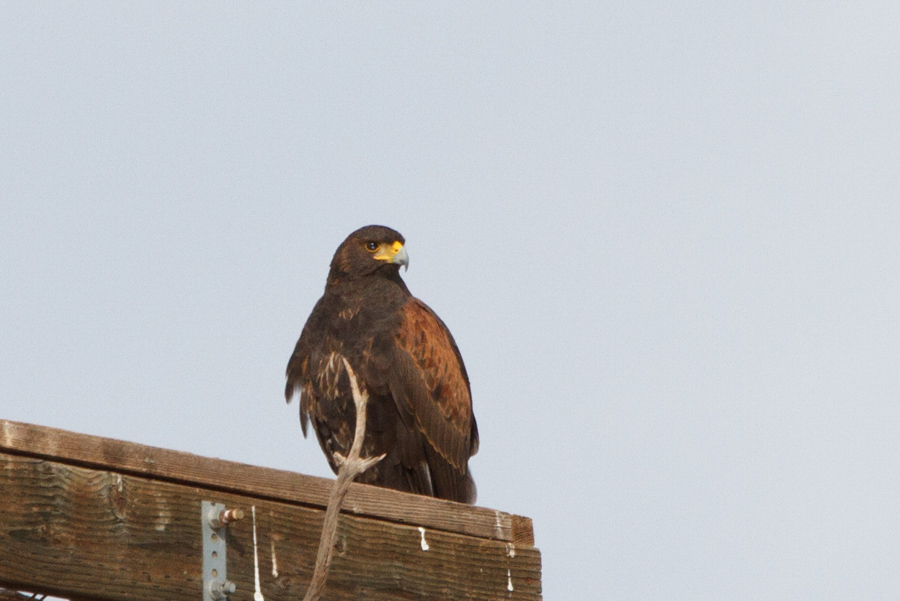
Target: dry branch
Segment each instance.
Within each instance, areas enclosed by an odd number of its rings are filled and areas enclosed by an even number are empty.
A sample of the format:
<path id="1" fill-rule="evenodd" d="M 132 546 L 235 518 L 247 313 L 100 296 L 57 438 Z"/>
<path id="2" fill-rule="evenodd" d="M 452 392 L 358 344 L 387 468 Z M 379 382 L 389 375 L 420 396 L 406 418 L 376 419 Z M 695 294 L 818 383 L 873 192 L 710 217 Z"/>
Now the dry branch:
<path id="1" fill-rule="evenodd" d="M 349 378 L 356 411 L 356 420 L 354 438 L 349 454 L 345 457 L 339 453 L 335 453 L 335 460 L 340 467 L 328 502 L 314 571 L 311 582 L 303 601 L 317 601 L 325 584 L 332 561 L 340 508 L 353 480 L 359 475 L 382 459 L 385 455 L 364 459 L 360 456 L 366 428 L 366 411 L 368 400 L 368 393 L 360 391 L 355 374 L 345 357 L 343 363 Z"/>

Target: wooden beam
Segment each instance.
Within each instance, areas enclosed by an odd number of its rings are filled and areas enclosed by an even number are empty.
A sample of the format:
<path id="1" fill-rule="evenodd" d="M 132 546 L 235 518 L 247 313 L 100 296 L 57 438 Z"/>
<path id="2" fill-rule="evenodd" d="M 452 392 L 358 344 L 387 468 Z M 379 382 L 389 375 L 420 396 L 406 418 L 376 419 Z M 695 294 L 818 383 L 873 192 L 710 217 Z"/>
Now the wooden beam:
<path id="1" fill-rule="evenodd" d="M 250 493 L 257 497 L 302 504 L 323 509 L 327 504 L 333 480 L 195 455 L 187 453 L 0 419 L 0 451 L 48 459 L 72 465 L 113 470 L 119 473 L 145 476 L 176 483 L 198 484 L 210 489 L 226 492 Z M 344 502 L 344 512 L 474 536 L 532 546 L 534 542 L 532 523 L 529 518 L 480 507 L 476 507 L 354 483 Z"/>
<path id="2" fill-rule="evenodd" d="M 260 591 L 266 601 L 300 600 L 311 575 L 330 481 L 27 425 L 0 421 L 0 587 L 91 599 L 201 600 L 200 503 L 205 499 L 245 510 L 245 519 L 228 526 L 228 578 L 238 585 L 232 601 L 251 601 L 256 590 L 255 565 L 258 561 Z M 540 552 L 529 543 L 512 541 L 514 519 L 508 514 L 355 484 L 355 515 L 342 515 L 333 567 L 323 598 L 330 599 L 540 599 Z M 484 516 L 509 516 L 506 541 L 496 534 L 505 530 L 484 526 Z M 413 515 L 429 518 L 418 522 L 408 515 L 392 518 L 397 509 L 381 505 L 400 497 Z M 326 482 L 321 498 L 303 491 L 306 479 Z M 263 476 L 274 473 L 281 479 L 272 486 Z M 171 473 L 160 460 L 176 459 Z M 228 475 L 228 486 L 221 486 L 222 475 Z M 477 526 L 464 524 L 475 515 Z M 253 543 L 254 512 L 257 544 Z"/>

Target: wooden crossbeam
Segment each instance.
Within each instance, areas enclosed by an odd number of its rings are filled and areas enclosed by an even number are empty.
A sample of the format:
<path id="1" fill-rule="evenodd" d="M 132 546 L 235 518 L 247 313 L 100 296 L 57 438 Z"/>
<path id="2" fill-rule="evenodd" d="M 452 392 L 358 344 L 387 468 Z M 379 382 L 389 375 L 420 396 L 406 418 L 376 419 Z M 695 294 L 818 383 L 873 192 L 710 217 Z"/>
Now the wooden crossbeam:
<path id="1" fill-rule="evenodd" d="M 310 577 L 331 480 L 214 459 L 54 429 L 0 420 L 0 587 L 98 599 L 202 599 L 200 505 L 204 499 L 244 510 L 245 519 L 228 526 L 227 578 L 238 585 L 232 601 L 252 600 L 257 589 L 266 601 L 301 600 Z M 347 514 L 342 516 L 333 566 L 324 599 L 540 599 L 540 553 L 534 546 L 530 520 L 518 516 L 354 483 L 346 502 Z M 253 544 L 254 512 L 257 544 Z"/>

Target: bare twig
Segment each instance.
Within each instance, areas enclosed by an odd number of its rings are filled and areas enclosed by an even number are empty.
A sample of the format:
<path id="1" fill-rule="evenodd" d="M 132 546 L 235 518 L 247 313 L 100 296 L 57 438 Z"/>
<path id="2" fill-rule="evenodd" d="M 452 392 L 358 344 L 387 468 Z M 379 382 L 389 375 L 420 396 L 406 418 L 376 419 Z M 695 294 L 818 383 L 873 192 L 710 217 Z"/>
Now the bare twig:
<path id="1" fill-rule="evenodd" d="M 385 455 L 364 459 L 360 457 L 366 426 L 366 410 L 369 394 L 360 391 L 355 374 L 346 359 L 343 357 L 343 363 L 349 377 L 353 397 L 356 408 L 356 420 L 354 438 L 349 454 L 345 457 L 335 452 L 335 459 L 340 468 L 328 502 L 314 571 L 311 582 L 303 601 L 317 601 L 325 584 L 332 559 L 341 505 L 354 478 L 381 460 Z"/>

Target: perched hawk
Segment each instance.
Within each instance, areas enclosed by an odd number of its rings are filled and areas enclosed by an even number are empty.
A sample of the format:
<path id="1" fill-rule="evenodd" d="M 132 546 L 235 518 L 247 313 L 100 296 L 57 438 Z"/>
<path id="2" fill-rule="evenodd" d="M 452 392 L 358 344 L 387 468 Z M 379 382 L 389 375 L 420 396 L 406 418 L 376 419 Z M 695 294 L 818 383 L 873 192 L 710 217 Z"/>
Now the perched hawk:
<path id="1" fill-rule="evenodd" d="M 332 260 L 324 294 L 311 312 L 287 366 L 285 396 L 289 403 L 296 389 L 300 391 L 300 418 L 305 437 L 309 420 L 333 471 L 338 472 L 333 453 L 347 454 L 352 444 L 355 422 L 355 407 L 342 358 L 346 358 L 369 397 L 363 458 L 386 454 L 385 458 L 358 477 L 360 482 L 467 503 L 475 502 L 476 488 L 468 468 L 468 460 L 478 449 L 478 435 L 467 374 L 459 351 L 447 327 L 427 305 L 412 296 L 399 274 L 399 267 L 409 265 L 403 235 L 383 226 L 366 226 L 352 233 L 338 248 Z"/>

